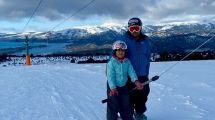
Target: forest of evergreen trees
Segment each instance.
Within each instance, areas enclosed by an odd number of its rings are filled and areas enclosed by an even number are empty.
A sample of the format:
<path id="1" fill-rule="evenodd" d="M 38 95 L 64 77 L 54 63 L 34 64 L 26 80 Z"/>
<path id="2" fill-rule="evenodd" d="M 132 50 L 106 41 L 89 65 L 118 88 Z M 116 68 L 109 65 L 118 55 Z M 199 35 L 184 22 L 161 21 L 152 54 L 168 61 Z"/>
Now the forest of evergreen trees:
<path id="1" fill-rule="evenodd" d="M 109 59 L 111 55 L 109 54 L 58 54 L 40 55 L 36 55 L 30 54 L 31 58 L 34 62 L 34 64 L 37 64 L 44 63 L 44 61 L 55 61 L 66 60 L 71 62 L 72 63 L 106 63 Z M 152 62 L 161 61 L 172 61 L 187 60 L 208 60 L 215 59 L 215 51 L 204 51 L 202 52 L 195 52 L 186 57 L 186 56 L 190 53 L 170 53 L 166 52 L 160 53 L 152 53 L 151 60 Z M 25 59 L 25 55 L 10 55 L 2 54 L 4 55 L 0 55 L 0 64 L 1 62 L 10 61 L 14 60 L 13 61 L 14 64 L 19 61 L 21 60 L 24 61 Z M 186 58 L 187 59 L 183 59 L 185 56 Z M 42 60 L 41 58 L 46 58 Z M 25 64 L 23 63 L 18 63 L 21 64 Z M 17 58 L 21 58 L 22 59 L 19 59 Z"/>

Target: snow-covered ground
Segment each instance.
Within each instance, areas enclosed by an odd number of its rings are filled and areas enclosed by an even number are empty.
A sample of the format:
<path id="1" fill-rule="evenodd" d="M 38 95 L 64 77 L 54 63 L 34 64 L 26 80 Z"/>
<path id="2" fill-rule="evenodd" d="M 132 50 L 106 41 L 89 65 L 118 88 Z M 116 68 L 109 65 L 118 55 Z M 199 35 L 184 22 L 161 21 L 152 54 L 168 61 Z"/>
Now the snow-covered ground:
<path id="1" fill-rule="evenodd" d="M 106 98 L 106 87 L 105 64 L 79 64 L 59 63 L 57 64 L 49 64 L 26 66 L 16 66 L 0 67 L 0 120 L 105 120 L 106 108 L 106 104 L 101 104 L 102 99 Z M 147 104 L 148 108 L 146 114 L 150 120 L 215 120 L 215 81 L 214 83 L 215 75 L 215 60 L 210 61 L 183 61 L 166 73 L 162 75 L 158 81 L 150 84 L 151 90 Z M 154 75 L 158 75 L 176 62 L 153 62 L 151 64 L 150 77 Z"/>

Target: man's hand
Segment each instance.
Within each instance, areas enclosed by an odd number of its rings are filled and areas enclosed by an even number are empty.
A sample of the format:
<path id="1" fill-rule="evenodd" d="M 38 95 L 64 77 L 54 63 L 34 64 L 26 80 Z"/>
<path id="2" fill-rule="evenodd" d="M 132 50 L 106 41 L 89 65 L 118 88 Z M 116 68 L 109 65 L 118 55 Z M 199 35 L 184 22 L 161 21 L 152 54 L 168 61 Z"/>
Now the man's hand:
<path id="1" fill-rule="evenodd" d="M 113 89 L 109 92 L 109 96 L 111 96 L 118 95 L 118 91 L 115 87 L 115 89 Z"/>
<path id="2" fill-rule="evenodd" d="M 138 90 L 142 90 L 144 87 L 137 79 L 135 82 L 136 87 Z"/>

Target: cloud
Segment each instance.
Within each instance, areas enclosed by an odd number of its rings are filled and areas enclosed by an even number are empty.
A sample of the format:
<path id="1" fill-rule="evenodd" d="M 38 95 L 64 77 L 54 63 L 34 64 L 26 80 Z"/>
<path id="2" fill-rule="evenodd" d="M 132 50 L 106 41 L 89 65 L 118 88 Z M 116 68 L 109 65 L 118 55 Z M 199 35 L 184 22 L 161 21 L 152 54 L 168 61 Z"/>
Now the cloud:
<path id="1" fill-rule="evenodd" d="M 161 22 L 171 18 L 176 21 L 185 18 L 192 18 L 186 16 L 211 16 L 215 15 L 214 10 L 215 12 L 215 4 L 214 0 L 96 0 L 85 9 L 73 17 L 73 19 L 80 20 L 84 20 L 90 18 L 94 16 L 105 18 L 113 20 L 117 20 L 118 22 L 127 20 L 132 17 L 140 17 L 143 21 L 147 23 L 154 22 Z M 91 1 L 92 0 L 44 0 L 40 7 L 36 13 L 35 16 L 44 18 L 48 20 L 53 21 L 60 20 L 72 15 L 76 11 Z M 0 0 L 0 5 L 1 9 L 0 14 L 0 20 L 14 20 L 25 19 L 29 17 L 32 13 L 39 1 L 40 0 L 19 0 L 19 3 L 17 3 L 17 0 Z"/>
<path id="2" fill-rule="evenodd" d="M 4 5 L 3 4 L 3 0 L 0 0 L 0 6 Z"/>
<path id="3" fill-rule="evenodd" d="M 5 33 L 9 34 L 7 33 L 12 34 L 17 32 L 13 32 L 18 30 L 14 28 L 0 28 L 0 35 L 1 33 Z"/>

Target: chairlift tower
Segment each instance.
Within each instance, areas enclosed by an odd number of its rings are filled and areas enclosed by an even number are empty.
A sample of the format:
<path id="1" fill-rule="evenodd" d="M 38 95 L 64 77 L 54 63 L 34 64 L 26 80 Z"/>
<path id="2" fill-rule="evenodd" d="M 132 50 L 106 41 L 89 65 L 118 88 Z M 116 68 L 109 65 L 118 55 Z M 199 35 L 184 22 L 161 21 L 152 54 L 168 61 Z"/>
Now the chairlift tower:
<path id="1" fill-rule="evenodd" d="M 26 65 L 31 65 L 31 63 L 29 51 L 29 39 L 27 35 L 24 37 L 26 38 L 25 42 L 26 48 Z"/>

